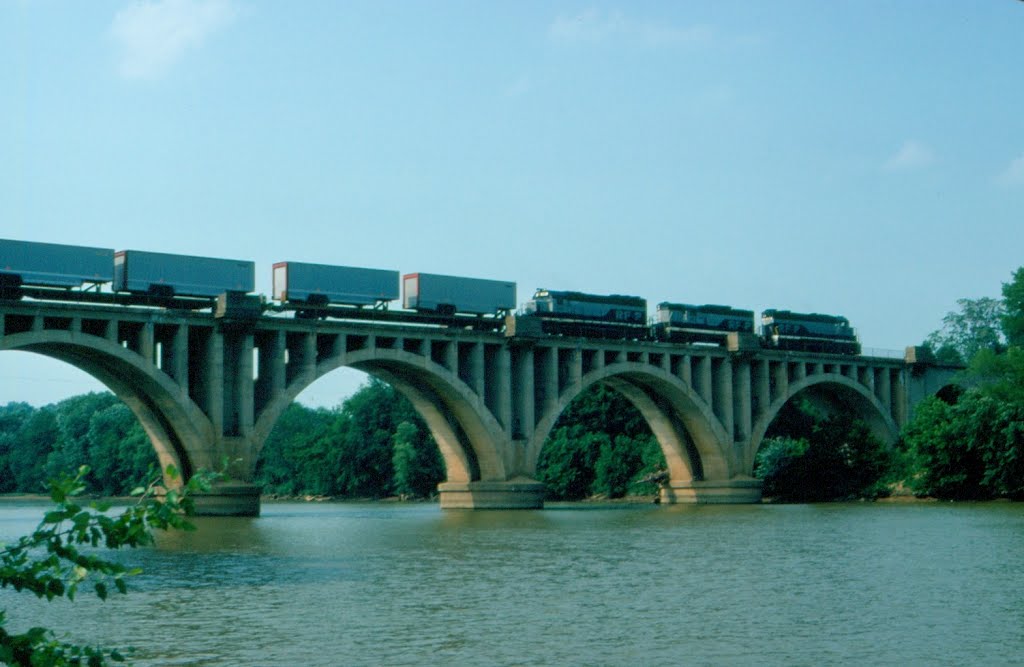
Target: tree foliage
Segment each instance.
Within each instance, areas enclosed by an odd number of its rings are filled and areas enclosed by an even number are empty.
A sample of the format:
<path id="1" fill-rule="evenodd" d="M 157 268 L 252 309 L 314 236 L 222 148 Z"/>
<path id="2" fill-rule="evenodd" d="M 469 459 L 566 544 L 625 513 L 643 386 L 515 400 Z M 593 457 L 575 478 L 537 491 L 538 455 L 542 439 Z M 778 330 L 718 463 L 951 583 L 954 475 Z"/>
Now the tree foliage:
<path id="1" fill-rule="evenodd" d="M 318 495 L 357 498 L 379 498 L 394 494 L 409 497 L 431 496 L 445 475 L 440 453 L 426 425 L 409 402 L 390 386 L 376 379 L 372 379 L 336 409 L 314 409 L 295 404 L 289 406 L 265 444 L 257 466 L 256 480 L 267 493 L 290 495 Z"/>
<path id="2" fill-rule="evenodd" d="M 656 492 L 657 486 L 640 480 L 666 468 L 663 453 L 641 414 L 620 394 L 602 384 L 593 386 L 574 401 L 560 418 L 542 448 L 538 464 L 538 479 L 546 484 L 549 499 L 576 500 L 592 496 L 622 497 L 628 494 L 647 494 Z"/>
<path id="3" fill-rule="evenodd" d="M 930 398 L 919 404 L 913 419 L 904 430 L 903 436 L 915 473 L 908 481 L 916 494 L 956 500 L 1002 497 L 1024 498 L 1024 405 L 999 400 L 976 391 L 966 392 L 955 404 L 948 404 L 936 398 Z"/>
<path id="4" fill-rule="evenodd" d="M 872 434 L 865 423 L 845 414 L 826 416 L 805 401 L 794 401 L 784 409 L 776 419 L 756 456 L 755 474 L 764 481 L 763 493 L 767 496 L 790 502 L 811 502 L 876 497 L 886 494 L 886 477 L 895 462 L 891 451 Z"/>
<path id="5" fill-rule="evenodd" d="M 924 344 L 931 348 L 940 362 L 960 364 L 967 363 L 981 350 L 1000 351 L 1005 348 L 1005 338 L 1002 332 L 1005 311 L 1003 302 L 993 298 L 985 297 L 977 299 L 962 298 L 956 301 L 960 310 L 949 312 L 943 319 L 943 327 L 929 335 Z"/>
<path id="6" fill-rule="evenodd" d="M 964 347 L 964 359 L 970 363 L 959 379 L 965 388 L 954 403 L 930 399 L 918 405 L 913 419 L 904 430 L 903 438 L 914 468 L 909 482 L 917 494 L 952 499 L 979 499 L 1006 496 L 1013 498 L 1024 498 L 1024 266 L 1014 272 L 1012 280 L 1002 286 L 1003 299 L 996 308 L 985 308 L 986 326 L 972 328 L 978 339 Z M 999 334 L 994 336 L 989 330 L 994 325 Z M 1000 344 L 991 343 L 996 337 Z"/>
<path id="7" fill-rule="evenodd" d="M 79 503 L 76 497 L 85 491 L 90 469 L 83 465 L 75 475 L 63 475 L 49 482 L 50 496 L 54 504 L 32 533 L 0 549 L 0 586 L 51 600 L 58 598 L 74 600 L 80 589 L 88 589 L 104 601 L 111 592 L 127 593 L 127 579 L 141 572 L 109 559 L 100 549 L 134 548 L 152 544 L 155 530 L 193 530 L 185 517 L 193 512 L 193 494 L 208 490 L 217 476 L 199 472 L 180 488 L 165 489 L 161 473 L 153 475 L 148 485 L 134 490 L 137 501 L 119 514 L 111 516 L 109 505 L 94 503 L 86 506 Z M 6 630 L 7 615 L 4 609 L 0 614 L 0 661 L 13 665 L 60 667 L 66 665 L 102 666 L 109 661 L 124 662 L 124 657 L 119 651 L 62 641 L 50 628 L 34 627 L 19 634 Z M 166 472 L 167 479 L 176 479 L 177 471 L 170 467 Z"/>
<path id="8" fill-rule="evenodd" d="M 110 393 L 88 393 L 37 409 L 23 403 L 12 403 L 0 407 L 0 474 L 0 492 L 20 492 L 37 493 L 46 490 L 46 480 L 74 471 L 85 464 L 91 472 L 83 481 L 87 492 L 111 496 L 128 494 L 131 489 L 131 481 L 145 478 L 151 468 L 157 466 L 157 458 L 149 440 L 131 411 Z"/>
<path id="9" fill-rule="evenodd" d="M 1015 271 L 1011 281 L 1002 285 L 1003 302 L 1003 309 L 1002 326 L 1005 337 L 1009 345 L 1024 349 L 1024 266 Z"/>

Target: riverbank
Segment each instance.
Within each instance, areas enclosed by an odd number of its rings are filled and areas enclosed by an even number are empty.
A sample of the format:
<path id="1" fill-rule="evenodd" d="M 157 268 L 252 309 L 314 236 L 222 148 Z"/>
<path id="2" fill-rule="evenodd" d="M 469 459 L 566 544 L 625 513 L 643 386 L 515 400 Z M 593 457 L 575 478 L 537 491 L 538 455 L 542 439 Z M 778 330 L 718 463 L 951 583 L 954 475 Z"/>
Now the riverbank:
<path id="1" fill-rule="evenodd" d="M 368 503 L 389 504 L 437 504 L 438 497 L 422 498 L 400 498 L 396 496 L 381 498 L 351 498 L 313 495 L 289 496 L 271 494 L 261 497 L 261 504 L 309 503 L 336 504 L 364 504 Z M 983 500 L 945 501 L 931 497 L 918 497 L 908 493 L 873 499 L 859 499 L 828 501 L 821 501 L 821 503 L 862 502 L 867 503 L 900 504 L 951 502 L 973 503 L 986 502 L 1013 503 L 1012 499 L 1002 498 Z M 562 505 L 616 505 L 644 505 L 659 504 L 659 498 L 655 495 L 644 495 L 619 498 L 595 497 L 572 501 L 558 500 L 547 501 L 548 503 Z M 0 504 L 41 504 L 50 502 L 49 496 L 44 494 L 0 494 Z M 136 499 L 132 497 L 114 497 L 100 498 L 83 498 L 87 502 L 103 502 L 116 506 L 131 505 Z M 791 503 L 768 497 L 762 500 L 762 504 L 804 504 L 802 503 Z"/>

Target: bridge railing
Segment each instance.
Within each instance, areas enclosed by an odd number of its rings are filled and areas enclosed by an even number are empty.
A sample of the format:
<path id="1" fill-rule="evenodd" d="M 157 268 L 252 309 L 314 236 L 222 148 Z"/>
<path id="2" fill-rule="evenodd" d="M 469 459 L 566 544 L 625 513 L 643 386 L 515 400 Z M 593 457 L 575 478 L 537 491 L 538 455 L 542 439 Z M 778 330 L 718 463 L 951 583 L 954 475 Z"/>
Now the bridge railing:
<path id="1" fill-rule="evenodd" d="M 906 351 L 881 348 L 862 347 L 861 356 L 897 359 L 902 359 L 905 357 Z"/>

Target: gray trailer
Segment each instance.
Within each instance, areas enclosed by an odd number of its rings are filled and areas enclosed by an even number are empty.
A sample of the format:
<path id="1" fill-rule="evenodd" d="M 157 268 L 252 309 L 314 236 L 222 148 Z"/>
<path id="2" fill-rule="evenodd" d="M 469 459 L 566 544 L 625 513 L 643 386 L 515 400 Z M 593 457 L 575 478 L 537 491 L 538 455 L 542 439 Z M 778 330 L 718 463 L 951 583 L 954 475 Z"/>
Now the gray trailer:
<path id="1" fill-rule="evenodd" d="M 87 283 L 107 283 L 112 281 L 114 253 L 113 249 L 0 239 L 0 283 L 15 285 L 59 287 L 77 287 Z"/>
<path id="2" fill-rule="evenodd" d="M 143 293 L 158 296 L 174 296 L 215 297 L 229 291 L 245 293 L 252 292 L 255 287 L 255 267 L 252 261 L 190 256 L 134 250 L 118 251 L 114 257 L 114 275 L 113 290 L 122 292 Z"/>
<path id="3" fill-rule="evenodd" d="M 422 273 L 414 273 L 403 276 L 403 308 L 450 314 L 457 312 L 475 314 L 493 314 L 503 311 L 512 311 L 516 306 L 516 284 L 512 282 Z"/>
<path id="4" fill-rule="evenodd" d="M 338 304 L 363 306 L 389 302 L 399 299 L 399 271 L 304 263 L 288 261 L 273 264 L 273 298 L 282 303 L 300 303 L 312 305 Z"/>

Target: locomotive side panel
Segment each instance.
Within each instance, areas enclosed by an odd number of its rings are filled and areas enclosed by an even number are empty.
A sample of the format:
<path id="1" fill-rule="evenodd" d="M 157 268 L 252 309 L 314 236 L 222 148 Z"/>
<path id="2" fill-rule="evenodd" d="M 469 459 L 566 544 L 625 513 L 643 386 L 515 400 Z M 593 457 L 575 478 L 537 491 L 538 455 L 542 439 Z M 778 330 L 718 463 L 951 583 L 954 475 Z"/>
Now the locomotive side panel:
<path id="1" fill-rule="evenodd" d="M 616 295 L 600 295 L 539 289 L 525 307 L 524 311 L 527 317 L 535 317 L 539 320 L 541 329 L 544 333 L 582 337 L 640 339 L 649 338 L 646 300 L 639 297 Z"/>
<path id="2" fill-rule="evenodd" d="M 701 342 L 723 344 L 729 333 L 754 333 L 754 315 L 753 311 L 732 308 L 728 306 L 677 304 L 662 302 L 657 305 L 657 321 L 655 325 L 655 334 L 658 339 L 679 342 Z"/>
<path id="3" fill-rule="evenodd" d="M 538 289 L 535 293 L 534 298 L 526 304 L 525 312 L 543 317 L 570 319 L 594 320 L 635 324 L 642 324 L 646 323 L 647 307 L 646 300 L 640 297 L 617 295 L 598 295 L 575 292 Z"/>
<path id="4" fill-rule="evenodd" d="M 767 309 L 762 314 L 762 326 L 761 333 L 766 345 L 780 349 L 800 351 L 813 351 L 846 354 L 860 354 L 861 348 L 855 332 L 845 317 L 814 313 L 806 314 L 773 309 Z"/>

